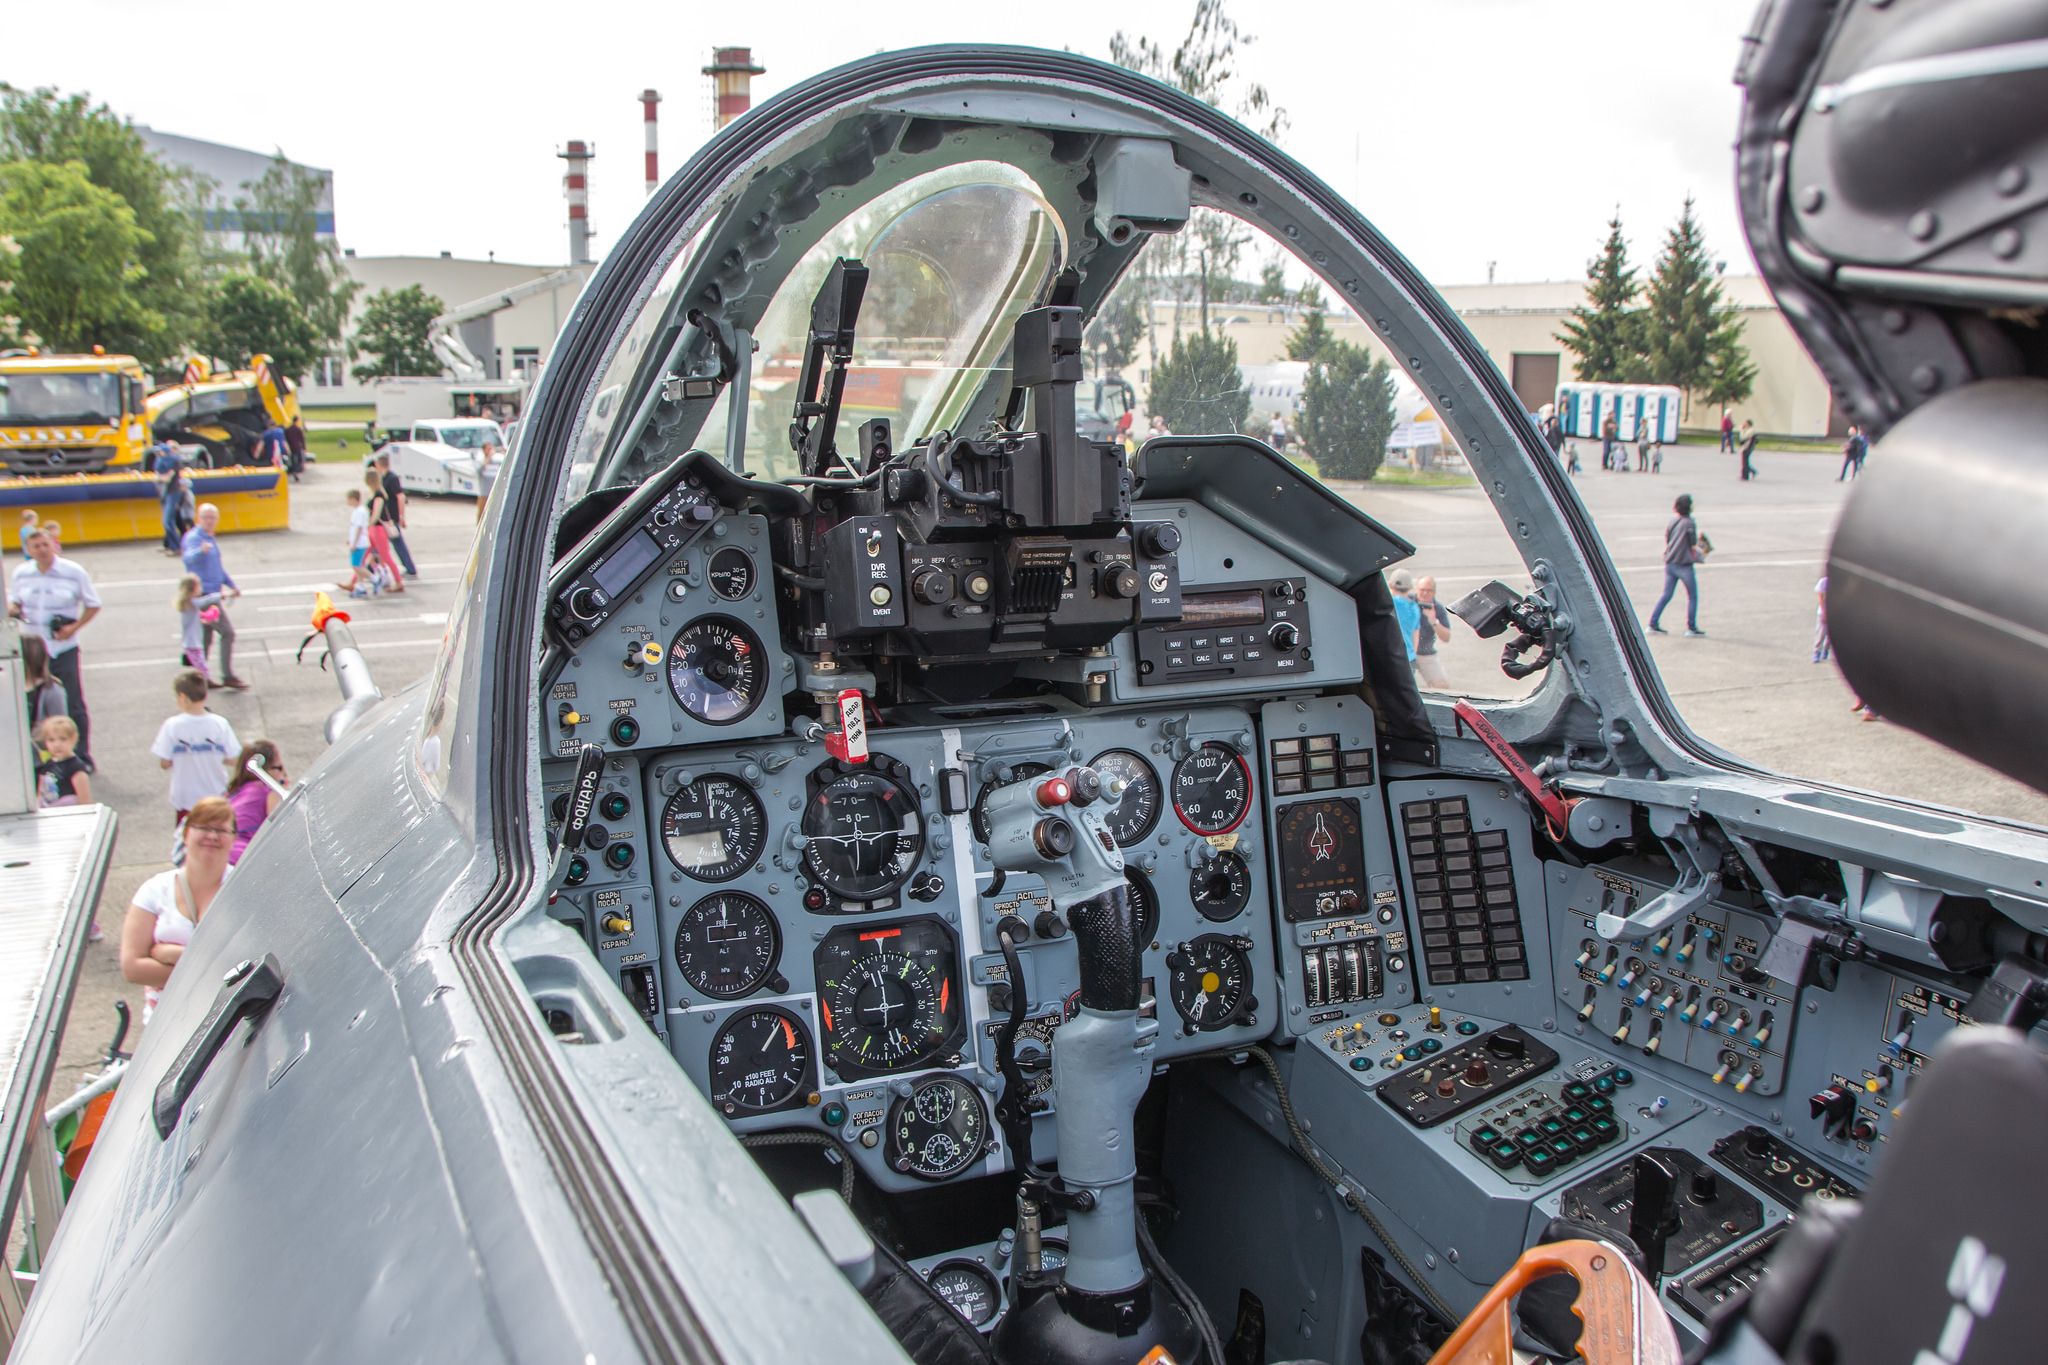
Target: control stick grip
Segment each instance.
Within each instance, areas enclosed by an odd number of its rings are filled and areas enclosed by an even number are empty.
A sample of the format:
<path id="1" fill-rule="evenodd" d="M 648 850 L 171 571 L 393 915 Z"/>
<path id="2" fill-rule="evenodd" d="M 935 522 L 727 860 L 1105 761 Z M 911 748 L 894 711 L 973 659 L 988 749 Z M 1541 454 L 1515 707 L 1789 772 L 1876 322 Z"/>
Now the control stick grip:
<path id="1" fill-rule="evenodd" d="M 1065 909 L 1079 949 L 1080 1004 L 1101 1011 L 1136 1011 L 1140 1002 L 1142 944 L 1138 942 L 1138 927 L 1126 884 L 1118 884 L 1091 898 L 1070 904 Z"/>

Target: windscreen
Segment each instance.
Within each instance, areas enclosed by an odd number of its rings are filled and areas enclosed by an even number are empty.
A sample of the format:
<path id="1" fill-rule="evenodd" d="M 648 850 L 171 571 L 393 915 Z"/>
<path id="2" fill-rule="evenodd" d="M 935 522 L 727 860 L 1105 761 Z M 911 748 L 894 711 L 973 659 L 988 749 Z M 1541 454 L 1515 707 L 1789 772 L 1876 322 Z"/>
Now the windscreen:
<path id="1" fill-rule="evenodd" d="M 43 422 L 109 423 L 118 421 L 121 414 L 120 378 L 111 374 L 0 374 L 0 422 L 15 424 Z"/>

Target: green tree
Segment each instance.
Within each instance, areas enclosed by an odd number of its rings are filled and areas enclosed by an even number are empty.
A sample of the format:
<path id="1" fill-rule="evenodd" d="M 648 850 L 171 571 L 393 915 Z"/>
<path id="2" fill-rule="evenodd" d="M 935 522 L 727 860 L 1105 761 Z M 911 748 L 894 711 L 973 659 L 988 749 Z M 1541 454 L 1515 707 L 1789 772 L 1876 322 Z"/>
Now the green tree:
<path id="1" fill-rule="evenodd" d="M 399 290 L 383 289 L 368 297 L 354 337 L 355 350 L 369 358 L 351 369 L 357 379 L 367 381 L 384 376 L 439 376 L 444 368 L 430 346 L 429 335 L 432 321 L 446 309 L 443 301 L 416 284 Z"/>
<path id="2" fill-rule="evenodd" d="M 1301 325 L 1286 338 L 1285 352 L 1289 361 L 1313 361 L 1318 359 L 1332 346 L 1338 344 L 1327 324 L 1323 310 L 1317 307 L 1308 311 Z"/>
<path id="3" fill-rule="evenodd" d="M 1750 396 L 1756 371 L 1742 342 L 1740 317 L 1728 306 L 1706 248 L 1691 196 L 1686 197 L 1679 222 L 1670 229 L 1646 293 L 1648 306 L 1643 310 L 1643 342 L 1648 377 L 1655 383 L 1673 384 L 1712 403 L 1736 403 Z"/>
<path id="4" fill-rule="evenodd" d="M 1284 263 L 1276 259 L 1261 265 L 1260 278 L 1252 301 L 1264 304 L 1287 304 L 1293 300 L 1293 292 L 1287 286 L 1285 279 Z"/>
<path id="5" fill-rule="evenodd" d="M 138 255 L 148 235 L 137 225 L 134 212 L 118 195 L 92 183 L 83 164 L 15 161 L 0 165 L 0 233 L 12 237 L 21 249 L 12 266 L 15 286 L 10 299 L 22 325 L 59 351 L 83 351 L 98 343 L 117 350 L 119 337 L 162 325 L 130 292 L 142 272 Z"/>
<path id="6" fill-rule="evenodd" d="M 1237 343 L 1222 334 L 1193 333 L 1175 339 L 1168 356 L 1154 368 L 1147 407 L 1151 415 L 1163 417 L 1171 431 L 1180 434 L 1236 433 L 1245 429 L 1252 403 L 1239 366 Z"/>
<path id="7" fill-rule="evenodd" d="M 319 334 L 292 294 L 274 282 L 250 271 L 234 271 L 219 278 L 210 288 L 203 345 L 211 353 L 239 366 L 258 353 L 270 354 L 280 373 L 296 376 L 305 374 L 325 350 L 326 339 Z"/>
<path id="8" fill-rule="evenodd" d="M 21 245 L 11 236 L 0 233 L 0 349 L 40 344 L 40 338 L 25 329 L 16 313 L 12 297 L 15 287 L 14 275 L 16 263 L 22 252 Z"/>
<path id="9" fill-rule="evenodd" d="M 149 366 L 163 366 L 199 334 L 203 301 L 197 186 L 189 175 L 169 167 L 152 155 L 131 124 L 82 94 L 61 96 L 53 89 L 26 91 L 0 85 L 0 161 L 23 159 L 46 163 L 82 162 L 92 183 L 125 200 L 141 233 L 134 272 L 125 292 L 132 304 L 99 340 L 111 351 L 132 353 Z"/>
<path id="10" fill-rule="evenodd" d="M 1370 480 L 1383 462 L 1395 423 L 1395 386 L 1389 361 L 1360 346 L 1339 341 L 1330 343 L 1307 373 L 1299 433 L 1324 478 Z"/>
<path id="11" fill-rule="evenodd" d="M 319 201 L 325 185 L 322 179 L 288 162 L 280 153 L 260 178 L 245 185 L 245 194 L 236 200 L 254 273 L 286 290 L 295 302 L 315 341 L 302 366 L 286 365 L 283 354 L 272 352 L 285 373 L 302 377 L 324 351 L 344 346 L 350 304 L 361 285 L 348 275 L 335 242 L 318 236 Z"/>
<path id="12" fill-rule="evenodd" d="M 1141 290 L 1125 290 L 1121 280 L 1090 322 L 1085 338 L 1087 348 L 1094 357 L 1098 376 L 1110 374 L 1129 367 L 1136 361 L 1147 323 L 1148 306 Z"/>
<path id="13" fill-rule="evenodd" d="M 1588 263 L 1587 303 L 1574 307 L 1557 339 L 1576 356 L 1577 378 L 1590 382 L 1631 382 L 1645 377 L 1641 348 L 1641 330 L 1637 314 L 1629 307 L 1637 294 L 1636 271 L 1628 262 L 1628 253 L 1617 209 L 1599 256 Z"/>

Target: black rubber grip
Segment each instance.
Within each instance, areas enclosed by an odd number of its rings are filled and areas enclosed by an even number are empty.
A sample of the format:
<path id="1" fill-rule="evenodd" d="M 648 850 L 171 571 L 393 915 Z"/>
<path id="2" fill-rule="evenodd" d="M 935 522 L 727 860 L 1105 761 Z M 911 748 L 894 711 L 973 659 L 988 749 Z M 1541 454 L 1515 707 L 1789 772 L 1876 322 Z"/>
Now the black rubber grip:
<path id="1" fill-rule="evenodd" d="M 1107 1011 L 1135 1010 L 1140 1002 L 1142 945 L 1138 941 L 1136 918 L 1125 885 L 1119 885 L 1098 896 L 1067 907 L 1067 917 L 1076 939 L 1079 957 L 1080 999 L 1084 1006 Z"/>

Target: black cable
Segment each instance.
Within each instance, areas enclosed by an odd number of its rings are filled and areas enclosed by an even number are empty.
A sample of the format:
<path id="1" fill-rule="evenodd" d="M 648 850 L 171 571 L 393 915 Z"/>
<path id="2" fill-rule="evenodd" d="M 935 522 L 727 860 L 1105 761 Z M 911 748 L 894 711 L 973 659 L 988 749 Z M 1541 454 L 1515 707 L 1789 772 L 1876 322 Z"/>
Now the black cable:
<path id="1" fill-rule="evenodd" d="M 1195 1324 L 1203 1345 L 1207 1365 L 1224 1365 L 1224 1352 L 1216 1327 L 1205 1307 L 1187 1284 L 1178 1276 L 1158 1250 L 1141 1212 L 1136 1221 L 1140 1250 L 1148 1264 L 1179 1302 Z"/>
<path id="2" fill-rule="evenodd" d="M 1293 1139 L 1293 1148 L 1309 1167 L 1333 1188 L 1347 1207 L 1360 1216 L 1417 1288 L 1433 1311 L 1446 1323 L 1455 1324 L 1462 1319 L 1440 1296 L 1409 1259 L 1360 1195 L 1352 1192 L 1315 1150 L 1297 1120 L 1286 1084 L 1273 1057 L 1264 1047 L 1254 1045 L 1246 1051 L 1264 1067 L 1275 1088 L 1277 1102 Z"/>

